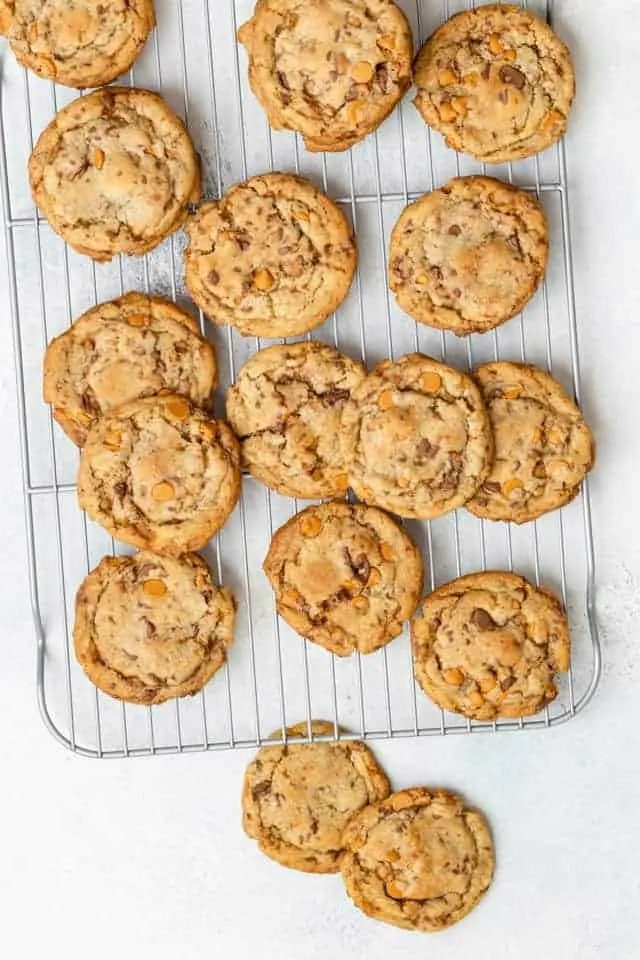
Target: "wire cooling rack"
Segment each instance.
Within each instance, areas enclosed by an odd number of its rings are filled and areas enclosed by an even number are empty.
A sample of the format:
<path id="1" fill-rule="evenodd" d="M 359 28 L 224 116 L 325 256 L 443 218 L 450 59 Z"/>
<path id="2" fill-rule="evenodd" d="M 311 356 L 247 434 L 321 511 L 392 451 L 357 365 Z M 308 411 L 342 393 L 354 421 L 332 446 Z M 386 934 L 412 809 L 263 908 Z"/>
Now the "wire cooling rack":
<path id="1" fill-rule="evenodd" d="M 327 718 L 359 738 L 370 739 L 550 727 L 574 717 L 591 699 L 600 675 L 600 655 L 594 611 L 594 559 L 588 486 L 571 506 L 523 527 L 481 521 L 462 511 L 429 523 L 406 524 L 425 554 L 428 590 L 461 574 L 488 568 L 512 569 L 556 589 L 566 604 L 572 627 L 573 662 L 557 700 L 538 716 L 517 721 L 473 722 L 438 710 L 414 684 L 407 633 L 373 655 L 342 660 L 296 636 L 276 615 L 272 593 L 260 568 L 272 534 L 300 506 L 246 477 L 240 508 L 204 553 L 223 583 L 232 588 L 239 602 L 237 637 L 227 665 L 199 696 L 151 708 L 123 705 L 96 691 L 75 662 L 71 642 L 74 596 L 80 581 L 104 554 L 123 550 L 78 510 L 75 493 L 77 452 L 54 423 L 41 398 L 41 362 L 47 343 L 85 309 L 130 289 L 149 290 L 187 303 L 182 281 L 180 234 L 142 259 L 124 258 L 100 266 L 70 251 L 37 214 L 29 194 L 26 167 L 34 141 L 51 117 L 76 94 L 19 69 L 6 46 L 0 50 L 0 185 L 6 234 L 20 419 L 31 598 L 37 639 L 37 682 L 39 705 L 47 727 L 62 744 L 85 757 L 118 757 L 255 746 L 269 741 L 274 731 L 312 716 Z M 251 15 L 254 0 L 156 0 L 158 27 L 128 78 L 130 84 L 159 90 L 186 121 L 203 161 L 207 197 L 218 197 L 236 181 L 272 169 L 295 171 L 311 178 L 343 206 L 356 228 L 361 256 L 360 270 L 349 299 L 315 335 L 372 364 L 416 349 L 466 369 L 495 358 L 526 360 L 548 369 L 580 400 L 578 333 L 574 294 L 564 144 L 533 159 L 489 171 L 536 193 L 545 205 L 551 227 L 552 253 L 547 282 L 522 315 L 491 334 L 462 341 L 415 324 L 396 308 L 385 281 L 389 233 L 406 203 L 457 174 L 482 172 L 482 166 L 445 148 L 439 136 L 428 130 L 407 98 L 380 130 L 345 155 L 309 155 L 295 134 L 272 132 L 248 87 L 244 57 L 235 41 L 236 27 Z M 206 326 L 218 351 L 223 391 L 260 342 Z M 464 1 L 400 0 L 421 43 L 443 18 L 465 7 Z M 551 2 L 529 0 L 529 9 L 549 18 Z"/>

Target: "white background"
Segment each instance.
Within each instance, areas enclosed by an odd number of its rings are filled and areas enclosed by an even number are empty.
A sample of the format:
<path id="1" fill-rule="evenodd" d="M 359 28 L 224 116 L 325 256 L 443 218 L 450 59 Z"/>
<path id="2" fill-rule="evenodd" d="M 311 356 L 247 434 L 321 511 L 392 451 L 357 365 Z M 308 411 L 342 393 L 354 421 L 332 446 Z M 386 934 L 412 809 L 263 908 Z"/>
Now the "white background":
<path id="1" fill-rule="evenodd" d="M 12 960 L 38 956 L 57 958 L 207 958 L 226 955 L 288 960 L 322 957 L 421 958 L 427 954 L 440 958 L 583 960 L 640 958 L 640 873 L 640 772 L 638 758 L 640 715 L 640 507 L 637 493 L 640 320 L 638 137 L 639 116 L 640 4 L 635 0 L 558 0 L 558 21 L 576 56 L 580 91 L 569 138 L 577 289 L 587 414 L 598 434 L 599 462 L 593 485 L 598 564 L 598 606 L 605 656 L 604 678 L 596 699 L 584 715 L 553 732 L 381 744 L 376 750 L 397 787 L 426 782 L 460 790 L 487 813 L 495 834 L 498 864 L 495 884 L 480 908 L 454 929 L 431 937 L 403 932 L 366 919 L 347 902 L 338 877 L 315 878 L 282 869 L 260 855 L 240 829 L 239 789 L 247 755 L 242 753 L 108 762 L 85 761 L 66 754 L 42 728 L 35 702 L 33 632 L 28 608 L 14 385 L 4 275 L 0 275 L 0 431 L 2 453 L 0 591 L 0 954 Z"/>

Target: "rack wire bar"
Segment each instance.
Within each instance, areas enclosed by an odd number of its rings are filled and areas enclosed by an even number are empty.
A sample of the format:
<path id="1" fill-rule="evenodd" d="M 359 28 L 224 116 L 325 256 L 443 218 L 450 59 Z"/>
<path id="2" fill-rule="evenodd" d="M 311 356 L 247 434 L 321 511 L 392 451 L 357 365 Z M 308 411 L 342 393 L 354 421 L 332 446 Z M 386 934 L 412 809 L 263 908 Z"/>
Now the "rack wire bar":
<path id="1" fill-rule="evenodd" d="M 483 724 L 440 711 L 414 684 L 408 633 L 373 655 L 341 659 L 297 637 L 277 616 L 271 590 L 260 568 L 273 532 L 301 506 L 245 477 L 240 507 L 204 553 L 221 581 L 232 588 L 239 602 L 237 637 L 226 667 L 195 697 L 151 708 L 120 704 L 94 689 L 72 657 L 73 600 L 80 581 L 102 556 L 125 549 L 80 514 L 74 497 L 78 453 L 55 425 L 41 398 L 41 365 L 46 344 L 85 309 L 130 289 L 150 290 L 188 304 L 181 272 L 182 235 L 177 235 L 143 258 L 119 258 L 110 264 L 96 264 L 68 250 L 34 208 L 27 182 L 27 161 L 37 134 L 76 93 L 39 79 L 18 67 L 5 44 L 0 46 L 0 197 L 8 264 L 8 287 L 14 348 L 31 601 L 37 644 L 37 696 L 44 723 L 60 743 L 81 756 L 107 758 L 255 747 L 276 741 L 288 726 L 306 719 L 309 740 L 313 717 L 330 719 L 334 737 L 370 740 L 549 728 L 570 720 L 590 702 L 600 679 L 601 659 L 595 610 L 595 566 L 589 484 L 571 506 L 523 527 L 481 521 L 463 511 L 431 522 L 406 524 L 425 555 L 428 590 L 456 576 L 484 569 L 513 569 L 556 590 L 566 604 L 572 628 L 572 663 L 557 700 L 536 717 Z M 564 142 L 536 158 L 492 168 L 489 172 L 538 194 L 549 218 L 552 246 L 547 282 L 522 315 L 490 334 L 461 339 L 415 324 L 397 308 L 387 288 L 385 267 L 390 230 L 405 204 L 457 174 L 486 172 L 486 167 L 447 149 L 439 136 L 426 127 L 407 98 L 376 134 L 343 155 L 309 155 L 295 134 L 271 131 L 249 87 L 234 32 L 251 15 L 255 0 L 155 0 L 159 27 L 125 82 L 159 90 L 186 121 L 203 160 L 205 195 L 217 199 L 235 182 L 266 170 L 283 169 L 306 175 L 341 203 L 357 231 L 361 262 L 351 295 L 335 316 L 313 335 L 370 364 L 419 349 L 464 369 L 497 358 L 531 361 L 549 370 L 580 400 L 579 335 L 572 260 L 567 163 Z M 221 373 L 221 397 L 243 363 L 263 342 L 211 328 L 200 314 L 201 327 L 216 345 Z M 445 17 L 471 6 L 470 0 L 400 0 L 421 43 Z M 552 0 L 522 0 L 522 5 L 551 19 Z"/>

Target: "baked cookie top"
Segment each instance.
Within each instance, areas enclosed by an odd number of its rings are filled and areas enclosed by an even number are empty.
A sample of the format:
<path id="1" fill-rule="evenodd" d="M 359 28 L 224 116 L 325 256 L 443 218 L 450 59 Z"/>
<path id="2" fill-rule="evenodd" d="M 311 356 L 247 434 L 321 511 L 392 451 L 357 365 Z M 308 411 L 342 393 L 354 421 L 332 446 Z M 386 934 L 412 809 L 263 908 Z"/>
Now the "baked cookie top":
<path id="1" fill-rule="evenodd" d="M 415 80 L 418 90 L 415 103 L 425 122 L 443 134 L 449 146 L 489 163 L 497 163 L 529 157 L 549 147 L 564 134 L 575 93 L 575 79 L 570 52 L 546 23 L 529 11 L 509 4 L 492 4 L 457 14 L 436 31 L 419 52 L 415 66 Z"/>
<path id="2" fill-rule="evenodd" d="M 389 282 L 401 308 L 420 322 L 461 335 L 490 330 L 519 313 L 535 292 L 544 276 L 548 258 L 548 228 L 545 214 L 540 204 L 526 192 L 494 179 L 481 176 L 470 176 L 455 179 L 410 205 L 404 210 L 393 231 L 390 251 Z"/>
<path id="3" fill-rule="evenodd" d="M 200 197 L 200 170 L 199 159 L 183 123 L 158 94 L 134 88 L 108 87 L 77 99 L 58 112 L 38 140 L 29 162 L 29 179 L 35 202 L 54 230 L 77 251 L 99 261 L 109 260 L 118 253 L 141 254 L 155 247 L 179 226 L 186 217 L 188 205 Z"/>
<path id="4" fill-rule="evenodd" d="M 155 25 L 153 0 L 18 0 L 0 0 L 0 34 L 7 36 L 18 62 L 32 70 L 40 76 L 74 88 L 95 87 L 107 84 L 128 70 L 142 49 L 149 33 Z"/>
<path id="5" fill-rule="evenodd" d="M 78 479 L 78 497 L 81 508 L 115 537 L 132 545 L 175 556 L 201 548 L 226 521 L 236 505 L 241 485 L 239 444 L 229 427 L 221 421 L 210 419 L 206 413 L 178 395 L 164 395 L 134 401 L 117 408 L 94 423 L 89 430 L 81 457 Z"/>
<path id="6" fill-rule="evenodd" d="M 561 603 L 548 591 L 535 588 L 523 577 L 503 572 L 487 572 L 462 577 L 440 588 L 427 597 L 419 614 L 412 623 L 412 640 L 415 676 L 424 691 L 442 708 L 480 721 L 491 721 L 500 717 L 519 718 L 537 713 L 557 696 L 554 673 L 569 670 L 570 639 L 567 621 Z"/>
<path id="7" fill-rule="evenodd" d="M 348 482 L 339 436 L 342 408 L 354 389 L 365 377 L 365 368 L 326 344 L 306 341 L 301 343 L 271 346 L 255 354 L 241 370 L 235 383 L 227 393 L 227 418 L 241 442 L 244 464 L 252 475 L 283 495 L 311 499 L 329 497 L 346 493 Z"/>
<path id="8" fill-rule="evenodd" d="M 459 921 L 474 908 L 490 886 L 494 869 L 494 852 L 490 832 L 484 817 L 478 812 L 467 807 L 459 796 L 440 790 L 416 787 L 395 793 L 367 807 L 352 818 L 343 835 L 345 853 L 341 862 L 341 871 L 347 892 L 356 906 L 371 917 L 405 929 L 429 932 L 441 930 Z"/>
<path id="9" fill-rule="evenodd" d="M 184 255 L 187 287 L 193 299 L 215 324 L 235 326 L 241 334 L 275 338 L 301 335 L 322 323 L 346 297 L 352 282 L 357 262 L 357 251 L 349 223 L 338 206 L 305 179 L 290 174 L 274 173 L 255 177 L 231 189 L 220 202 L 205 204 L 186 224 L 189 243 Z"/>
<path id="10" fill-rule="evenodd" d="M 248 836 L 256 840 L 264 853 L 284 866 L 312 873 L 338 873 L 343 850 L 342 835 L 351 817 L 367 805 L 389 795 L 389 782 L 370 750 L 359 741 L 338 741 L 263 747 L 246 769 L 242 795 L 243 827 Z M 323 721 L 312 721 L 311 728 L 314 735 L 334 735 L 334 725 Z M 307 736 L 308 726 L 303 722 L 287 730 L 288 738 Z"/>
<path id="11" fill-rule="evenodd" d="M 471 378 L 422 354 L 410 354 L 396 361 L 387 360 L 377 366 L 355 390 L 344 408 L 341 437 L 350 485 L 360 499 L 387 509 L 403 517 L 427 519 L 437 517 L 462 505 L 475 493 L 489 473 L 493 456 L 493 441 L 488 416 L 479 389 Z"/>
<path id="12" fill-rule="evenodd" d="M 241 27 L 238 36 L 247 49 L 249 60 L 249 77 L 252 90 L 266 111 L 272 128 L 299 130 L 309 151 L 340 151 L 348 148 L 377 128 L 390 113 L 411 84 L 413 45 L 411 30 L 404 14 L 392 0 L 258 0 L 253 18 Z"/>
<path id="13" fill-rule="evenodd" d="M 213 346 L 199 335 L 198 325 L 192 317 L 173 303 L 160 298 L 131 292 L 113 301 L 103 303 L 87 311 L 48 346 L 44 362 L 44 400 L 52 405 L 54 417 L 75 443 L 83 446 L 89 426 L 103 414 L 122 404 L 163 391 L 184 395 L 200 406 L 206 406 L 217 380 L 217 367 Z"/>
<path id="14" fill-rule="evenodd" d="M 422 589 L 423 567 L 419 552 L 406 532 L 389 516 L 381 510 L 361 504 L 335 501 L 308 508 L 295 516 L 276 532 L 264 563 L 264 570 L 275 592 L 278 611 L 290 626 L 303 636 L 340 656 L 348 656 L 356 650 L 364 654 L 373 652 L 401 633 L 403 623 L 415 612 Z"/>
<path id="15" fill-rule="evenodd" d="M 132 556 L 105 557 L 83 582 L 77 594 L 74 639 L 76 657 L 91 681 L 108 695 L 133 703 L 153 704 L 194 693 L 201 689 L 225 662 L 227 649 L 233 642 L 235 603 L 230 591 L 215 584 L 207 564 L 196 554 L 187 554 L 178 559 L 160 556 L 148 550 Z"/>
<path id="16" fill-rule="evenodd" d="M 578 495 L 582 481 L 595 463 L 595 448 L 592 434 L 579 409 L 550 375 L 536 367 L 501 361 L 487 364 L 478 368 L 474 375 L 481 388 L 489 413 L 495 440 L 495 460 L 491 472 L 467 507 L 475 515 L 483 518 L 524 523 L 567 504 Z"/>

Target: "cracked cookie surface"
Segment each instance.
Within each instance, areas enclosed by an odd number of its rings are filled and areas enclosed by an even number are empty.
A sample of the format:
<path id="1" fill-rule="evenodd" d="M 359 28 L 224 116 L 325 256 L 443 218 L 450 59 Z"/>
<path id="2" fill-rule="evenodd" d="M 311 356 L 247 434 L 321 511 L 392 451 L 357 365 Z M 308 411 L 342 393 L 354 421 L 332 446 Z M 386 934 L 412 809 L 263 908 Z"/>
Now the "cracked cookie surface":
<path id="1" fill-rule="evenodd" d="M 423 568 L 419 551 L 404 530 L 383 511 L 361 504 L 334 501 L 308 508 L 295 516 L 276 532 L 264 563 L 264 570 L 275 592 L 278 612 L 288 624 L 302 636 L 342 657 L 357 651 L 366 654 L 377 650 L 402 632 L 402 624 L 414 614 L 422 590 Z"/>
<path id="2" fill-rule="evenodd" d="M 384 798 L 389 794 L 389 782 L 370 750 L 359 741 L 323 742 L 262 747 L 246 770 L 242 795 L 243 827 L 248 836 L 256 840 L 262 852 L 284 866 L 312 873 L 338 873 L 343 849 L 342 834 L 351 817 L 368 804 Z M 316 720 L 311 723 L 312 733 L 317 736 L 334 734 L 334 724 Z M 288 738 L 307 736 L 307 722 L 287 729 Z"/>
<path id="3" fill-rule="evenodd" d="M 7 36 L 17 61 L 43 77 L 74 88 L 98 87 L 109 83 L 128 70 L 143 48 L 148 35 L 155 25 L 153 0 L 27 0 L 0 0 L 0 34 Z"/>
<path id="4" fill-rule="evenodd" d="M 274 173 L 255 177 L 231 189 L 220 202 L 204 204 L 185 226 L 190 241 L 184 255 L 186 286 L 195 302 L 215 324 L 235 326 L 242 334 L 274 338 L 300 335 L 321 324 L 346 297 L 352 282 L 357 262 L 357 250 L 349 223 L 337 205 L 305 179 L 287 174 Z"/>
<path id="5" fill-rule="evenodd" d="M 90 428 L 81 457 L 78 479 L 79 506 L 115 537 L 134 546 L 172 555 L 200 549 L 226 521 L 236 505 L 241 487 L 239 444 L 229 427 L 221 421 L 210 419 L 206 413 L 178 395 L 165 395 L 134 401 L 108 413 Z"/>
<path id="6" fill-rule="evenodd" d="M 354 389 L 365 377 L 365 368 L 326 344 L 315 341 L 269 347 L 255 354 L 241 370 L 235 383 L 227 393 L 227 418 L 241 442 L 244 464 L 252 475 L 283 495 L 312 499 L 345 494 L 348 484 L 339 436 L 342 409 Z"/>
<path id="7" fill-rule="evenodd" d="M 55 232 L 80 253 L 99 261 L 107 261 L 119 253 L 139 255 L 151 250 L 179 227 L 186 217 L 188 206 L 200 198 L 200 162 L 184 124 L 159 95 L 146 90 L 120 87 L 108 87 L 77 99 L 59 111 L 39 138 L 29 161 L 29 180 L 35 202 Z"/>
<path id="8" fill-rule="evenodd" d="M 415 787 L 396 793 L 366 808 L 352 819 L 345 831 L 343 839 L 346 851 L 341 862 L 341 871 L 347 892 L 357 907 L 371 917 L 402 928 L 426 932 L 441 930 L 459 921 L 474 908 L 490 886 L 494 869 L 494 851 L 490 832 L 484 817 L 477 811 L 468 808 L 459 796 L 445 791 Z"/>
<path id="9" fill-rule="evenodd" d="M 249 56 L 249 79 L 253 91 L 267 113 L 272 128 L 299 130 L 309 151 L 341 151 L 347 149 L 377 128 L 392 111 L 411 84 L 413 45 L 411 29 L 405 16 L 393 0 L 258 0 L 253 18 L 242 26 L 238 35 Z"/>
<path id="10" fill-rule="evenodd" d="M 396 361 L 385 361 L 373 370 L 355 390 L 344 408 L 341 437 L 351 486 L 359 498 L 408 518 L 434 518 L 459 507 L 472 497 L 489 473 L 493 457 L 493 440 L 488 416 L 479 389 L 472 379 L 458 371 L 421 354 L 410 354 Z"/>
<path id="11" fill-rule="evenodd" d="M 568 624 L 561 603 L 548 591 L 534 588 L 524 577 L 504 572 L 486 572 L 463 577 L 440 588 L 428 596 L 411 627 L 415 677 L 424 691 L 442 708 L 480 721 L 489 721 L 502 717 L 518 718 L 535 714 L 555 699 L 558 691 L 554 680 L 556 672 L 569 670 L 570 640 Z"/>
<path id="12" fill-rule="evenodd" d="M 457 14 L 436 31 L 419 52 L 415 66 L 415 82 L 418 89 L 415 104 L 426 123 L 443 134 L 449 146 L 487 163 L 499 163 L 529 157 L 549 147 L 564 134 L 575 93 L 575 79 L 570 51 L 546 23 L 529 11 L 512 5 L 491 4 Z"/>
<path id="13" fill-rule="evenodd" d="M 158 704 L 170 699 L 195 693 L 203 687 L 225 662 L 227 649 L 233 642 L 235 604 L 231 591 L 216 585 L 207 564 L 196 554 L 188 554 L 176 559 L 145 551 L 130 556 L 106 557 L 84 580 L 77 594 L 74 639 L 76 657 L 91 681 L 106 693 L 118 699 L 140 704 Z"/>
<path id="14" fill-rule="evenodd" d="M 535 292 L 544 276 L 548 258 L 548 231 L 546 217 L 540 204 L 526 192 L 489 177 L 472 176 L 454 179 L 404 209 L 393 231 L 390 250 L 389 282 L 400 307 L 420 322 L 461 335 L 485 332 L 503 323 L 520 312 Z"/>
<path id="15" fill-rule="evenodd" d="M 579 409 L 562 388 L 549 374 L 533 366 L 507 362 L 493 362 L 477 368 L 474 375 L 484 395 L 495 437 L 495 460 L 492 470 L 475 496 L 465 505 L 474 515 L 487 519 L 525 523 L 567 504 L 579 494 L 582 482 L 595 463 L 595 447 L 592 434 Z"/>
<path id="16" fill-rule="evenodd" d="M 83 446 L 89 428 L 94 421 L 114 408 L 130 401 L 165 391 L 183 395 L 199 406 L 206 407 L 217 379 L 217 367 L 213 346 L 199 335 L 199 327 L 194 319 L 172 302 L 133 292 L 92 308 L 76 320 L 69 329 L 50 343 L 44 359 L 44 400 L 52 405 L 54 418 L 77 445 Z"/>

